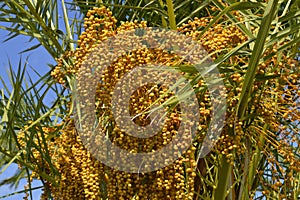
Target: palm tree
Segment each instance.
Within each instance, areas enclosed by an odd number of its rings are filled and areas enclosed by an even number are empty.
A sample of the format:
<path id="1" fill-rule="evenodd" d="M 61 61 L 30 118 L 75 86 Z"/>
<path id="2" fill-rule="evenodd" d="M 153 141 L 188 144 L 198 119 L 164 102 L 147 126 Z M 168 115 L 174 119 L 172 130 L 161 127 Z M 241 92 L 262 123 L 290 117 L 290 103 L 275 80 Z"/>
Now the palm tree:
<path id="1" fill-rule="evenodd" d="M 14 176 L 1 182 L 1 184 L 17 184 L 22 179 L 28 180 L 28 186 L 23 192 L 32 199 L 32 191 L 36 189 L 31 186 L 31 180 L 36 179 L 41 180 L 44 192 L 42 198 L 48 199 L 191 199 L 298 199 L 300 194 L 299 139 L 299 63 L 295 58 L 299 55 L 300 33 L 300 5 L 298 0 L 277 0 L 252 2 L 180 0 L 136 1 L 88 1 L 22 0 L 11 1 L 5 0 L 0 3 L 0 21 L 8 23 L 0 28 L 10 31 L 10 39 L 22 34 L 38 41 L 38 45 L 32 46 L 29 51 L 41 46 L 58 62 L 47 74 L 35 80 L 25 78 L 26 66 L 20 62 L 17 72 L 10 68 L 12 90 L 3 82 L 0 107 L 0 143 L 1 167 L 6 167 L 13 163 L 19 164 L 19 169 Z M 226 101 L 226 118 L 221 134 L 211 152 L 200 158 L 201 145 L 208 130 L 207 124 L 211 121 L 209 91 L 198 72 L 192 68 L 189 62 L 175 62 L 178 58 L 171 53 L 155 50 L 143 50 L 139 59 L 154 59 L 158 62 L 164 62 L 180 71 L 193 85 L 200 107 L 200 124 L 195 138 L 190 149 L 172 164 L 154 172 L 133 174 L 115 170 L 97 161 L 83 145 L 74 126 L 74 110 L 78 108 L 74 101 L 75 76 L 82 65 L 84 56 L 97 44 L 116 34 L 121 34 L 123 30 L 147 26 L 142 21 L 146 21 L 148 27 L 158 27 L 176 30 L 200 42 L 213 60 L 220 74 L 226 90 L 226 94 L 220 94 Z M 101 108 L 108 100 L 99 96 L 96 104 L 99 120 L 109 138 L 125 148 L 135 148 L 132 141 L 139 141 L 120 134 L 106 109 Z M 165 129 L 176 126 L 179 110 L 177 101 L 169 101 L 167 92 L 162 86 L 153 86 L 158 94 L 165 94 L 156 99 L 164 101 L 163 106 L 170 108 L 171 123 Z M 99 86 L 98 93 L 110 95 L 116 71 L 111 71 Z M 121 59 L 112 65 L 116 68 L 127 65 L 136 67 L 138 52 L 122 57 L 125 63 Z M 45 102 L 45 95 L 53 91 L 57 100 L 51 104 Z M 136 121 L 144 124 L 145 118 L 139 117 Z M 183 92 L 179 98 L 186 98 L 189 94 Z M 99 23 L 99 29 L 95 28 L 95 23 Z M 159 147 L 159 139 L 154 144 Z M 141 98 L 137 92 L 135 98 Z M 144 91 L 150 91 L 145 86 Z"/>

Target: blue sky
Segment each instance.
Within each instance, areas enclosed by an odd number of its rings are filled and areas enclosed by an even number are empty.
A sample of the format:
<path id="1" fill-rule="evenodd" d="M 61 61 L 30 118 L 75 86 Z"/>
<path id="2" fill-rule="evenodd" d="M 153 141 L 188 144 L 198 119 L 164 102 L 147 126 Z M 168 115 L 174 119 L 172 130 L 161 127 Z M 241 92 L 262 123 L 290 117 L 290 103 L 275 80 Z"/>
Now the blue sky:
<path id="1" fill-rule="evenodd" d="M 7 72 L 9 69 L 9 60 L 13 68 L 16 69 L 18 66 L 18 64 L 21 57 L 22 63 L 28 62 L 28 66 L 31 66 L 36 70 L 42 75 L 46 73 L 50 69 L 46 64 L 55 64 L 55 62 L 51 56 L 41 47 L 35 50 L 21 54 L 20 52 L 32 46 L 38 42 L 35 41 L 28 42 L 29 37 L 23 36 L 18 36 L 4 43 L 3 44 L 3 40 L 7 37 L 8 32 L 0 29 L 0 76 L 4 79 L 6 83 L 9 83 L 9 78 Z M 0 186 L 0 197 L 4 195 L 24 189 L 24 184 L 26 184 L 26 180 L 21 181 L 20 185 L 17 189 L 6 186 Z M 0 175 L 0 181 L 13 175 L 18 166 L 12 165 L 5 171 Z M 9 197 L 3 198 L 6 200 L 21 200 L 24 194 L 20 194 Z M 33 193 L 34 200 L 39 199 L 41 191 L 40 190 Z M 37 78 L 29 67 L 26 69 L 31 76 Z M 40 181 L 35 181 L 32 187 L 41 185 Z M 0 89 L 4 87 L 0 82 Z M 0 168 L 0 173 L 2 171 Z"/>
<path id="2" fill-rule="evenodd" d="M 15 71 L 19 65 L 20 57 L 23 65 L 27 62 L 27 66 L 26 70 L 29 74 L 33 81 L 37 78 L 36 74 L 30 69 L 30 67 L 34 68 L 37 72 L 43 75 L 50 70 L 48 64 L 56 65 L 55 61 L 42 46 L 32 51 L 26 52 L 21 54 L 19 53 L 39 43 L 35 40 L 29 42 L 29 37 L 21 35 L 14 38 L 4 43 L 3 42 L 7 37 L 9 32 L 4 30 L 0 29 L 0 76 L 4 79 L 7 84 L 9 84 L 9 78 L 7 72 L 9 69 L 9 60 Z M 21 183 L 19 187 L 15 189 L 7 186 L 0 186 L 0 197 L 7 194 L 18 191 L 23 190 L 26 183 L 25 179 Z M 18 166 L 12 165 L 5 171 L 1 175 L 1 168 L 0 171 L 0 181 L 13 175 Z M 64 23 L 62 17 L 62 10 L 61 5 L 59 2 L 58 7 L 60 17 L 59 24 L 60 25 L 59 29 L 64 31 L 65 29 Z M 6 200 L 20 200 L 25 195 L 21 194 L 9 197 L 3 198 Z M 55 96 L 50 92 L 46 98 L 47 101 L 52 102 L 55 100 Z M 33 193 L 33 200 L 39 199 L 41 192 L 39 189 L 38 191 Z M 69 17 L 75 17 L 76 11 L 68 11 Z M 33 187 L 41 185 L 40 181 L 36 181 L 33 183 Z M 0 83 L 0 90 L 4 87 L 0 81 Z M 1 25 L 5 26 L 3 22 L 0 22 L 0 27 Z"/>

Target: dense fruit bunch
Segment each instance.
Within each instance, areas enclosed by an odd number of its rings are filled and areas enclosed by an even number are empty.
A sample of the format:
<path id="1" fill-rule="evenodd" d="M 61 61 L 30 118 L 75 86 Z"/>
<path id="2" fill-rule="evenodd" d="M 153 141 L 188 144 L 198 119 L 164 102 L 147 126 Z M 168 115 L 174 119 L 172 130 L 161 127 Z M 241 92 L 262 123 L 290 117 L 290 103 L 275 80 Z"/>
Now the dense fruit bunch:
<path id="1" fill-rule="evenodd" d="M 53 195 L 65 199 L 71 199 L 70 194 L 74 194 L 73 198 L 101 199 L 130 199 L 134 197 L 137 199 L 192 199 L 194 194 L 193 189 L 195 173 L 194 169 L 196 166 L 194 156 L 196 148 L 192 146 L 184 156 L 180 157 L 175 163 L 157 171 L 149 173 L 132 174 L 111 169 L 94 159 L 84 148 L 75 132 L 71 120 L 68 128 L 64 129 L 61 144 L 62 150 L 71 146 L 71 150 L 61 154 L 61 158 L 70 155 L 67 162 L 63 161 L 64 165 L 60 166 L 62 176 L 59 190 L 53 190 Z M 86 31 L 82 33 L 79 42 L 79 48 L 75 51 L 73 59 L 75 63 L 70 63 L 70 67 L 65 70 L 60 70 L 61 68 L 63 59 L 71 62 L 71 59 L 65 58 L 59 59 L 58 67 L 54 70 L 52 74 L 60 83 L 65 83 L 62 78 L 77 71 L 89 52 L 100 42 L 115 34 L 134 29 L 146 27 L 146 22 L 126 22 L 117 28 L 115 26 L 116 21 L 108 10 L 104 8 L 96 8 L 88 12 L 85 24 Z M 104 120 L 104 116 L 109 116 L 109 123 L 114 123 L 110 112 L 106 107 L 111 107 L 111 94 L 119 78 L 129 71 L 136 67 L 149 63 L 155 63 L 170 66 L 178 60 L 178 56 L 174 55 L 162 50 L 154 49 L 139 49 L 119 58 L 104 72 L 103 81 L 98 85 L 96 93 L 96 109 L 100 120 Z M 161 133 L 154 136 L 149 140 L 137 138 L 127 135 L 115 127 L 110 134 L 110 139 L 116 144 L 124 149 L 133 152 L 141 151 L 146 152 L 152 151 L 160 148 L 167 144 L 177 132 L 176 130 L 180 122 L 180 114 L 175 110 L 168 117 Z M 134 116 L 144 110 L 154 102 L 161 94 L 165 93 L 167 89 L 161 86 L 153 85 L 147 85 L 138 89 L 130 98 L 130 114 Z M 142 116 L 136 118 L 135 123 L 143 126 L 149 123 L 146 116 Z M 203 117 L 203 125 L 209 113 L 208 111 Z M 162 102 L 167 99 L 168 95 L 160 101 Z M 105 16 L 99 20 L 96 16 Z M 209 107 L 202 103 L 202 108 Z M 147 95 L 148 90 L 152 91 Z M 103 27 L 98 30 L 99 26 Z M 102 105 L 106 105 L 105 109 Z M 143 144 L 141 148 L 139 144 Z"/>
<path id="2" fill-rule="evenodd" d="M 264 187 L 262 192 L 267 196 L 272 190 L 279 194 L 282 185 L 292 190 L 295 185 L 293 178 L 300 171 L 299 158 L 289 142 L 293 141 L 293 145 L 299 145 L 299 138 L 296 134 L 299 126 L 292 130 L 283 124 L 285 120 L 295 121 L 299 119 L 299 72 L 296 67 L 298 63 L 284 54 L 277 54 L 278 47 L 285 44 L 284 41 L 270 47 L 264 53 L 265 60 L 260 64 L 248 109 L 251 113 L 252 123 L 248 123 L 247 119 L 237 122 L 235 114 L 249 57 L 241 55 L 233 55 L 220 66 L 221 75 L 224 79 L 227 94 L 222 94 L 227 100 L 226 124 L 221 136 L 213 150 L 206 159 L 202 159 L 197 163 L 195 156 L 198 148 L 198 144 L 202 142 L 209 124 L 211 109 L 210 97 L 207 91 L 202 94 L 198 94 L 200 119 L 196 140 L 184 155 L 180 156 L 174 163 L 154 172 L 133 174 L 115 170 L 108 167 L 96 160 L 85 148 L 75 128 L 73 120 L 69 118 L 65 120 L 65 124 L 60 136 L 56 138 L 45 147 L 50 151 L 56 167 L 61 176 L 54 176 L 59 183 L 58 187 L 48 181 L 49 188 L 54 199 L 194 199 L 196 193 L 203 194 L 208 198 L 215 185 L 209 184 L 218 172 L 213 166 L 218 167 L 217 155 L 225 155 L 229 163 L 242 173 L 245 167 L 243 155 L 249 155 L 252 150 L 267 155 L 268 166 L 271 173 L 271 179 L 265 179 L 263 175 L 266 171 L 253 171 L 253 176 L 260 177 Z M 75 52 L 66 52 L 58 61 L 58 66 L 53 70 L 52 75 L 59 83 L 67 85 L 67 76 L 72 76 L 76 74 L 89 53 L 100 43 L 110 37 L 128 30 L 146 27 L 146 22 L 126 22 L 117 27 L 117 21 L 108 9 L 101 7 L 89 11 L 86 16 L 84 24 L 85 30 L 79 38 L 78 47 Z M 96 100 L 96 107 L 99 120 L 107 120 L 107 123 L 114 124 L 111 112 L 106 108 L 111 106 L 112 91 L 120 78 L 127 72 L 143 64 L 152 63 L 167 65 L 172 67 L 179 58 L 175 55 L 163 50 L 153 49 L 138 49 L 118 58 L 105 72 L 101 82 L 97 85 Z M 215 59 L 227 53 L 233 48 L 244 42 L 248 39 L 239 28 L 226 20 L 209 28 L 201 38 L 201 27 L 206 27 L 211 18 L 207 17 L 190 21 L 178 28 L 178 31 L 200 42 L 209 53 L 213 53 L 211 57 Z M 111 141 L 124 149 L 134 152 L 142 151 L 147 152 L 158 149 L 168 143 L 177 133 L 177 128 L 180 124 L 180 109 L 176 106 L 169 116 L 161 132 L 149 140 L 131 137 L 114 126 L 108 135 Z M 140 88 L 130 97 L 130 116 L 138 114 L 158 99 L 160 95 L 166 92 L 166 88 L 156 85 L 147 85 Z M 144 126 L 150 122 L 144 114 L 135 119 L 135 123 Z M 274 150 L 278 152 L 287 165 L 284 169 L 273 154 Z M 201 80 L 194 87 L 200 87 L 206 84 Z M 20 141 L 25 140 L 26 131 L 19 137 Z M 33 152 L 35 159 L 41 159 L 38 152 Z M 256 191 L 256 187 L 249 188 L 252 196 Z M 252 149 L 252 144 L 258 144 L 258 149 Z M 287 194 L 281 193 L 280 198 L 287 198 Z M 167 99 L 168 95 L 161 99 L 161 103 Z M 45 190 L 44 199 L 48 194 Z"/>

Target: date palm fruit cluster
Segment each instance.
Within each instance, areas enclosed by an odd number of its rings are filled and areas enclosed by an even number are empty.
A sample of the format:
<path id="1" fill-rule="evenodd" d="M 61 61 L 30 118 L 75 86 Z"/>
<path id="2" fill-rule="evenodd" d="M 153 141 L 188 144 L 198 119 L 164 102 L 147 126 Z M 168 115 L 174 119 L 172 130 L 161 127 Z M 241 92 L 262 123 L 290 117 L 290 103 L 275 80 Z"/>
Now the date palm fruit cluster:
<path id="1" fill-rule="evenodd" d="M 63 149 L 60 157 L 62 158 L 60 169 L 61 174 L 59 190 L 52 187 L 51 193 L 57 198 L 70 199 L 73 193 L 73 198 L 82 199 L 130 199 L 134 197 L 136 199 L 192 199 L 194 192 L 195 162 L 194 156 L 196 148 L 192 146 L 188 149 L 187 153 L 172 164 L 156 171 L 147 173 L 128 173 L 109 168 L 95 159 L 84 147 L 80 141 L 80 137 L 76 132 L 73 122 L 69 121 L 68 126 L 62 130 L 62 136 L 57 139 L 61 142 L 60 149 Z M 64 77 L 76 73 L 88 54 L 101 42 L 114 35 L 137 28 L 142 28 L 146 27 L 146 22 L 125 22 L 116 28 L 116 20 L 111 15 L 110 11 L 103 7 L 101 8 L 96 8 L 88 12 L 84 24 L 85 30 L 80 37 L 78 43 L 78 47 L 71 58 L 69 53 L 58 60 L 59 64 L 53 71 L 52 76 L 61 83 L 65 83 Z M 166 51 L 157 49 L 138 49 L 120 57 L 108 68 L 104 72 L 97 86 L 96 95 L 96 108 L 99 121 L 105 121 L 110 124 L 114 123 L 111 112 L 108 108 L 111 106 L 112 93 L 119 78 L 134 68 L 151 62 L 151 63 L 170 66 L 179 60 L 178 56 L 171 54 Z M 177 134 L 177 130 L 180 123 L 180 110 L 177 106 L 168 117 L 160 133 L 154 136 L 150 139 L 138 138 L 128 135 L 117 128 L 119 127 L 114 127 L 109 136 L 113 143 L 130 152 L 150 152 L 159 149 L 171 141 L 173 137 Z M 160 95 L 168 90 L 163 86 L 150 84 L 141 87 L 131 95 L 129 109 L 130 115 L 134 116 L 144 110 L 158 99 Z M 141 115 L 135 119 L 135 123 L 144 126 L 150 122 L 146 115 Z M 202 120 L 204 125 L 209 113 L 207 111 Z M 171 94 L 159 100 L 160 102 L 164 102 Z M 204 111 L 205 104 L 201 106 Z M 64 65 L 67 61 L 69 65 Z"/>
<path id="2" fill-rule="evenodd" d="M 252 175 L 258 177 L 263 186 L 262 193 L 267 196 L 272 193 L 283 199 L 291 198 L 289 194 L 282 191 L 283 186 L 286 191 L 293 191 L 297 194 L 296 188 L 298 184 L 294 177 L 300 172 L 299 163 L 299 136 L 299 124 L 297 125 L 300 116 L 299 111 L 299 75 L 299 62 L 292 57 L 288 57 L 285 51 L 278 52 L 280 48 L 290 41 L 280 41 L 268 47 L 263 55 L 263 61 L 259 65 L 253 88 L 251 89 L 252 99 L 249 103 L 248 109 L 252 111 L 252 115 L 256 115 L 251 124 L 236 120 L 236 111 L 240 94 L 242 90 L 244 76 L 247 69 L 247 65 L 249 61 L 249 56 L 238 55 L 230 57 L 220 68 L 227 91 L 227 116 L 226 125 L 220 138 L 214 149 L 214 151 L 225 156 L 228 160 L 237 170 L 241 168 L 241 175 L 246 167 L 243 162 L 238 163 L 242 155 L 249 156 L 248 152 L 255 146 L 257 152 L 262 152 L 267 158 L 267 162 L 266 166 L 259 169 L 254 169 Z M 208 52 L 218 52 L 211 56 L 214 60 L 218 55 L 227 53 L 237 45 L 241 44 L 247 40 L 246 36 L 238 29 L 238 27 L 224 21 L 208 29 L 202 37 L 198 38 L 201 33 L 201 28 L 198 32 L 196 27 L 203 27 L 211 20 L 207 19 L 197 19 L 184 25 L 179 30 L 194 38 L 198 39 Z M 256 188 L 254 187 L 250 192 L 251 197 L 255 196 Z M 279 162 L 280 158 L 275 157 L 277 151 L 284 162 Z M 253 147 L 246 147 L 248 138 Z M 287 121 L 295 124 L 291 126 L 284 125 Z M 253 28 L 252 31 L 256 35 L 258 30 Z M 242 20 L 237 13 L 234 13 L 238 19 Z M 205 186 L 205 181 L 203 181 L 201 186 Z M 271 180 L 268 179 L 269 174 L 271 174 Z M 204 172 L 200 168 L 199 173 Z M 212 172 L 208 170 L 206 175 Z"/>
<path id="3" fill-rule="evenodd" d="M 277 52 L 279 46 L 284 45 L 284 41 L 268 48 L 264 54 L 265 60 L 260 64 L 252 92 L 252 99 L 247 110 L 252 110 L 255 116 L 251 124 L 236 120 L 235 114 L 249 57 L 242 55 L 233 55 L 220 66 L 221 77 L 223 77 L 227 93 L 222 95 L 227 101 L 226 124 L 218 141 L 212 151 L 207 157 L 206 164 L 218 166 L 215 155 L 225 155 L 229 163 L 235 167 L 237 171 L 242 171 L 244 167 L 243 157 L 248 150 L 245 141 L 248 137 L 250 144 L 257 144 L 257 151 L 267 155 L 268 167 L 273 179 L 265 179 L 263 175 L 266 171 L 254 170 L 254 176 L 260 177 L 263 184 L 263 192 L 266 196 L 273 191 L 280 193 L 282 184 L 291 189 L 295 186 L 294 175 L 300 172 L 299 165 L 299 160 L 289 142 L 291 137 L 295 145 L 300 143 L 295 131 L 291 131 L 289 127 L 283 125 L 284 120 L 294 121 L 299 119 L 299 72 L 297 73 L 297 63 L 291 58 Z M 204 138 L 210 121 L 211 107 L 211 100 L 208 92 L 204 90 L 203 94 L 197 94 L 200 114 L 199 125 L 194 142 L 188 150 L 170 165 L 158 170 L 147 173 L 130 173 L 116 170 L 105 165 L 95 159 L 82 143 L 72 118 L 66 117 L 60 136 L 56 137 L 45 146 L 48 150 L 60 175 L 55 175 L 47 165 L 44 170 L 56 179 L 58 186 L 47 180 L 48 187 L 44 191 L 43 198 L 46 199 L 49 190 L 54 199 L 183 199 L 193 199 L 197 193 L 209 195 L 212 188 L 206 186 L 211 176 L 215 177 L 217 172 L 211 167 L 206 168 L 202 161 L 196 163 L 196 152 Z M 116 126 L 110 109 L 112 93 L 118 81 L 127 72 L 139 66 L 149 63 L 153 63 L 172 67 L 178 63 L 179 57 L 167 51 L 156 49 L 141 48 L 127 53 L 118 58 L 106 69 L 97 86 L 95 107 L 99 121 L 104 121 L 111 126 L 103 126 L 111 141 L 122 148 L 132 152 L 148 152 L 159 149 L 168 143 L 176 136 L 181 119 L 180 106 L 173 108 L 167 118 L 161 131 L 149 139 L 133 137 L 123 132 Z M 103 7 L 90 10 L 86 15 L 84 25 L 85 30 L 81 35 L 78 42 L 78 48 L 73 52 L 67 52 L 59 59 L 57 67 L 53 70 L 52 75 L 59 83 L 67 85 L 67 76 L 71 77 L 77 73 L 88 54 L 102 42 L 115 35 L 130 30 L 147 27 L 146 22 L 125 22 L 117 27 L 117 21 L 108 9 Z M 211 56 L 214 60 L 219 56 L 228 52 L 233 48 L 246 41 L 247 37 L 239 28 L 222 17 L 223 22 L 213 25 L 201 36 L 201 27 L 206 27 L 212 17 L 197 18 L 179 27 L 177 31 L 200 42 L 208 53 L 215 53 Z M 141 113 L 157 100 L 161 103 L 167 100 L 171 93 L 160 99 L 161 95 L 166 93 L 167 88 L 159 85 L 149 84 L 141 87 L 131 95 L 129 103 L 129 111 L 131 116 Z M 144 126 L 150 123 L 146 115 L 141 115 L 135 119 L 135 123 Z M 274 155 L 274 151 L 278 151 L 285 163 L 289 163 L 288 167 L 283 168 Z M 34 158 L 43 164 L 42 157 L 38 152 L 34 152 Z M 201 80 L 194 86 L 199 88 L 205 86 L 205 81 Z M 26 131 L 20 135 L 20 141 L 26 141 Z M 39 167 L 33 176 L 38 178 Z M 249 188 L 253 195 L 256 190 Z M 47 134 L 52 129 L 44 129 Z M 285 194 L 281 194 L 281 198 L 286 198 Z M 294 129 L 299 130 L 299 126 Z"/>

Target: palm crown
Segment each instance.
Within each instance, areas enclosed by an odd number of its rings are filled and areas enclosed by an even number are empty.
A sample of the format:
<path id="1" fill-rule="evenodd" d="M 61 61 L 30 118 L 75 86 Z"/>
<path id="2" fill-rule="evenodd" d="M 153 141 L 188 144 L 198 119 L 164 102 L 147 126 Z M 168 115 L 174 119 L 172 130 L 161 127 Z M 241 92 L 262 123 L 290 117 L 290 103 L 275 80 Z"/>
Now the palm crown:
<path id="1" fill-rule="evenodd" d="M 6 22 L 1 28 L 10 31 L 10 39 L 22 34 L 39 41 L 38 45 L 32 46 L 28 51 L 42 46 L 58 63 L 37 80 L 25 80 L 26 67 L 21 62 L 16 73 L 10 68 L 12 83 L 11 91 L 3 81 L 2 100 L 0 104 L 1 135 L 1 166 L 8 166 L 12 163 L 18 163 L 19 169 L 14 176 L 1 182 L 1 184 L 18 184 L 20 179 L 27 179 L 28 183 L 24 191 L 26 198 L 32 196 L 31 180 L 36 179 L 42 180 L 43 189 L 42 199 L 264 199 L 299 199 L 299 116 L 299 63 L 296 58 L 299 54 L 299 24 L 300 8 L 299 1 L 269 1 L 247 2 L 221 1 L 181 1 L 177 0 L 139 1 L 79 1 L 65 2 L 32 0 L 12 1 L 4 1 L 0 3 L 1 21 Z M 222 81 L 225 93 L 220 93 L 220 98 L 226 99 L 226 105 L 220 109 L 226 111 L 226 119 L 220 135 L 211 151 L 204 158 L 198 156 L 212 119 L 212 101 L 207 85 L 196 69 L 187 60 L 183 60 L 172 52 L 156 49 L 146 48 L 132 51 L 120 57 L 112 63 L 95 87 L 96 95 L 95 108 L 100 125 L 113 143 L 127 150 L 135 152 L 149 152 L 160 149 L 176 135 L 180 124 L 181 110 L 177 100 L 173 101 L 170 97 L 174 94 L 161 85 L 145 85 L 130 96 L 130 116 L 136 116 L 134 122 L 143 126 L 148 124 L 146 112 L 151 112 L 150 106 L 158 102 L 168 110 L 168 120 L 160 133 L 149 142 L 126 135 L 117 127 L 110 111 L 112 92 L 117 81 L 127 72 L 142 64 L 153 63 L 166 65 L 177 70 L 190 81 L 199 104 L 199 122 L 194 140 L 188 150 L 171 164 L 155 171 L 144 173 L 128 173 L 111 168 L 98 161 L 83 144 L 74 123 L 74 110 L 79 109 L 74 102 L 74 85 L 87 56 L 97 45 L 116 35 L 138 28 L 157 27 L 175 30 L 201 44 L 214 63 L 209 70 L 216 67 L 220 73 L 215 82 Z M 57 99 L 51 105 L 44 103 L 45 95 L 50 91 L 55 93 Z M 189 92 L 183 93 L 177 99 L 187 98 Z"/>

